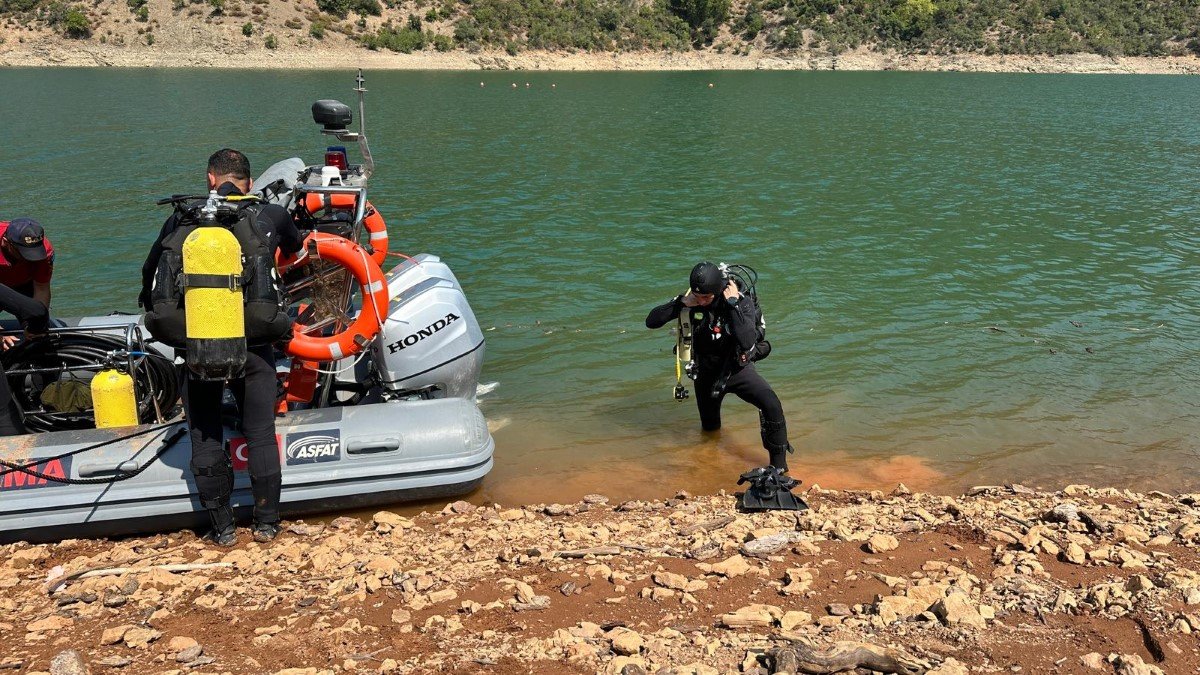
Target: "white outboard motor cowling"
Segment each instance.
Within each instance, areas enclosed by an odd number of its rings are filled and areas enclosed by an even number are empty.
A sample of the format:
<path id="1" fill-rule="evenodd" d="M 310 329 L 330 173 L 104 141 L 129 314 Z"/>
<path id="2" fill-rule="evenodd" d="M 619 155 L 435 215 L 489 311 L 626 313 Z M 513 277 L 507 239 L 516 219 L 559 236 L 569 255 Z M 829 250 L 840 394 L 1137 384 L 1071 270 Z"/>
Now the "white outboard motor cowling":
<path id="1" fill-rule="evenodd" d="M 483 360 L 484 338 L 479 325 L 454 274 L 437 256 L 422 254 L 399 265 L 388 273 L 389 311 L 379 339 L 375 341 L 373 354 L 380 382 L 385 391 L 402 395 L 417 394 L 429 398 L 474 398 Z"/>

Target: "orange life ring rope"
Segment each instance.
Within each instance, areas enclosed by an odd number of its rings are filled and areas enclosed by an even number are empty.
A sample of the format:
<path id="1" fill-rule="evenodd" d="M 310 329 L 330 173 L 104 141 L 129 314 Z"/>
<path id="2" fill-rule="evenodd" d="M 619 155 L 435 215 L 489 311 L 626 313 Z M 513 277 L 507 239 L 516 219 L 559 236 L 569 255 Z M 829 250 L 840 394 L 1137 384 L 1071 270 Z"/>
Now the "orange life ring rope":
<path id="1" fill-rule="evenodd" d="M 364 225 L 369 234 L 369 243 L 372 250 L 371 257 L 381 268 L 384 264 L 389 250 L 389 240 L 386 224 L 382 216 L 368 200 L 365 206 Z M 304 207 L 311 214 L 316 214 L 322 211 L 335 209 L 344 210 L 352 210 L 355 206 L 355 196 L 351 194 L 337 194 L 305 193 Z"/>
<path id="2" fill-rule="evenodd" d="M 297 259 L 294 264 L 303 265 L 313 258 L 330 260 L 349 270 L 359 285 L 363 296 L 362 307 L 357 317 L 345 330 L 330 336 L 307 335 L 298 330 L 284 350 L 291 356 L 321 362 L 341 359 L 361 352 L 378 334 L 386 317 L 389 302 L 387 282 L 381 269 L 357 243 L 333 234 L 314 232 L 305 239 L 305 250 L 316 252 Z"/>

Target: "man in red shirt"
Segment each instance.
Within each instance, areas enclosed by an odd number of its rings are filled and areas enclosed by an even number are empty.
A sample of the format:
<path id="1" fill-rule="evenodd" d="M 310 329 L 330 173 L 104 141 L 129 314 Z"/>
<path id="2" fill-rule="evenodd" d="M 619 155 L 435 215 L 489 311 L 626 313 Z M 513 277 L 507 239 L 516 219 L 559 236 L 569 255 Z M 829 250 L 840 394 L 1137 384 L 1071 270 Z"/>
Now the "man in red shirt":
<path id="1" fill-rule="evenodd" d="M 0 222 L 0 283 L 36 300 L 49 307 L 51 296 L 50 283 L 53 271 L 54 250 L 49 240 L 45 237 L 43 227 L 36 221 L 29 218 L 17 218 L 7 222 Z"/>
<path id="2" fill-rule="evenodd" d="M 16 218 L 7 222 L 0 222 L 0 283 L 39 302 L 48 309 L 51 299 L 50 283 L 53 271 L 54 250 L 49 240 L 45 237 L 43 227 L 36 221 L 29 218 Z M 4 350 L 18 342 L 17 336 L 5 336 L 0 341 Z"/>

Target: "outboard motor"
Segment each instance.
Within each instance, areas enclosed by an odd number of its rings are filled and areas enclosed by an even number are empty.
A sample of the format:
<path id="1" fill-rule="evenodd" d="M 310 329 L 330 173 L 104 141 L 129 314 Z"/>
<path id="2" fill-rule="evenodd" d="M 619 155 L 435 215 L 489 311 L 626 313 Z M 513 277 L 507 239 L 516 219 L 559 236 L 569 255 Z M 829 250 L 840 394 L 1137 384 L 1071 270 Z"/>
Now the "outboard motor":
<path id="1" fill-rule="evenodd" d="M 373 348 L 377 374 L 386 398 L 417 396 L 423 398 L 474 398 L 483 361 L 484 336 L 459 283 L 450 269 L 434 255 L 422 254 L 395 267 L 387 276 L 390 304 L 387 319 Z"/>

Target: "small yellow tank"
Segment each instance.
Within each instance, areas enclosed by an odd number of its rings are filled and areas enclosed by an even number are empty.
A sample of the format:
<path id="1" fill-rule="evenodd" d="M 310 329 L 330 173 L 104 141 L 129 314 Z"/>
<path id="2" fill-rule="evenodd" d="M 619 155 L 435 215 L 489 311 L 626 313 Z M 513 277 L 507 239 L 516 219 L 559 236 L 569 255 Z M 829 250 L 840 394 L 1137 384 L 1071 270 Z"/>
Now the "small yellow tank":
<path id="1" fill-rule="evenodd" d="M 132 426 L 139 424 L 133 378 L 129 374 L 113 369 L 107 369 L 96 374 L 91 381 L 91 391 L 95 417 L 96 428 L 106 428 Z"/>

